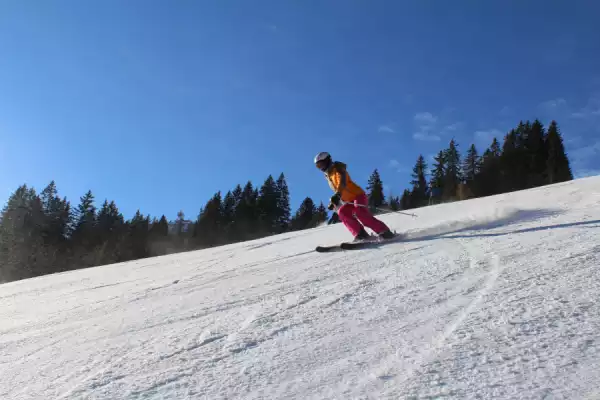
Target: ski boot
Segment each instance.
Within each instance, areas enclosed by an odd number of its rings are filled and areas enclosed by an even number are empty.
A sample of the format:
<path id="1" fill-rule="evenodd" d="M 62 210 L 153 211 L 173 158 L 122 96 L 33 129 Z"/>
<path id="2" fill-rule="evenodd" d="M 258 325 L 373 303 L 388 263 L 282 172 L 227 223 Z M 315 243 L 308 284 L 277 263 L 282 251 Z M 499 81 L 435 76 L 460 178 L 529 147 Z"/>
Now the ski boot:
<path id="1" fill-rule="evenodd" d="M 379 234 L 379 237 L 382 239 L 391 239 L 395 237 L 396 236 L 395 233 L 388 229 L 388 230 L 385 231 Z"/>
<path id="2" fill-rule="evenodd" d="M 356 236 L 353 241 L 353 243 L 361 242 L 371 239 L 371 235 L 369 235 L 367 231 L 363 228 L 361 228 L 361 230 Z"/>

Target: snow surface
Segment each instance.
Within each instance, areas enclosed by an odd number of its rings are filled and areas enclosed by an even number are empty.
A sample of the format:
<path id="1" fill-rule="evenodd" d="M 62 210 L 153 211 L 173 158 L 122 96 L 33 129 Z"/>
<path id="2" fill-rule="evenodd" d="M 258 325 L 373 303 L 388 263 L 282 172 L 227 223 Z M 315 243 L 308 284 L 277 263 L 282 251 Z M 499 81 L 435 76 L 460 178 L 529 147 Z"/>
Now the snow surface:
<path id="1" fill-rule="evenodd" d="M 320 254 L 313 252 L 315 245 L 332 244 L 349 238 L 341 224 L 229 246 L 71 272 L 0 285 L 0 399 L 275 399 L 490 398 L 557 399 L 600 398 L 600 241 L 600 178 L 594 177 L 527 191 L 414 210 L 418 218 L 397 214 L 382 217 L 396 230 L 409 233 L 409 240 L 365 250 Z"/>

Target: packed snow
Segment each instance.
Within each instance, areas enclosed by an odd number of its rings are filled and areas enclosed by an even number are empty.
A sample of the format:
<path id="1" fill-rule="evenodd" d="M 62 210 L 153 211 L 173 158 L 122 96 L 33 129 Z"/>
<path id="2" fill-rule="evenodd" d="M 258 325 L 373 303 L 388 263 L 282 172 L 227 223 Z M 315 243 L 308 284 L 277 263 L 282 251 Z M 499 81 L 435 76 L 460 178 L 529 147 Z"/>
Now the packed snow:
<path id="1" fill-rule="evenodd" d="M 600 398 L 600 176 L 514 193 L 412 210 L 418 217 L 390 213 L 382 217 L 393 229 L 408 234 L 406 240 L 366 249 L 319 254 L 313 248 L 350 239 L 342 224 L 211 249 L 75 271 L 0 285 L 0 399 L 297 399 L 470 398 L 577 399 Z"/>

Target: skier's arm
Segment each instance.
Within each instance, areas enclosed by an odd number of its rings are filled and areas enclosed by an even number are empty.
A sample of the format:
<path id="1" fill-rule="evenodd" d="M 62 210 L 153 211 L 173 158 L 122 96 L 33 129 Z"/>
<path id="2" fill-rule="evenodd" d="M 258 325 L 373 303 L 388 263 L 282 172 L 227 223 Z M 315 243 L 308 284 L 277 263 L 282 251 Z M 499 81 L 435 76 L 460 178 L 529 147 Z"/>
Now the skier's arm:
<path id="1" fill-rule="evenodd" d="M 344 190 L 346 186 L 347 176 L 346 172 L 345 170 L 341 170 L 340 172 L 339 170 L 340 178 L 340 183 L 337 192 L 340 193 Z"/>
<path id="2" fill-rule="evenodd" d="M 346 185 L 346 173 L 342 170 L 336 169 L 332 181 L 332 187 L 335 191 L 334 195 L 330 199 L 330 203 L 328 209 L 331 210 L 340 205 L 342 193 Z"/>
<path id="3" fill-rule="evenodd" d="M 335 180 L 334 185 L 336 193 L 340 194 L 341 196 L 342 191 L 345 189 L 347 181 L 347 175 L 345 169 L 340 167 L 336 167 Z"/>

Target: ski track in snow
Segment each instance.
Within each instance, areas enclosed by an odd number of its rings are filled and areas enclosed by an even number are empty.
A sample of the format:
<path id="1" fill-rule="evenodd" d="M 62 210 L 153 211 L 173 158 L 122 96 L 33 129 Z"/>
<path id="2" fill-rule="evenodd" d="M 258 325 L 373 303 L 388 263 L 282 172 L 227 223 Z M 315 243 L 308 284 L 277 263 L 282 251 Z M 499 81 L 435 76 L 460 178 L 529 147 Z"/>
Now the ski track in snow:
<path id="1" fill-rule="evenodd" d="M 222 247 L 59 274 L 0 285 L 0 399 L 418 399 L 431 398 L 482 399 L 505 398 L 534 399 L 583 399 L 600 397 L 600 272 L 600 178 L 587 178 L 548 187 L 414 210 L 418 219 L 396 214 L 381 217 L 393 228 L 408 235 L 406 240 L 362 250 L 319 254 L 312 251 L 316 245 L 334 244 L 349 237 L 341 224 Z"/>

